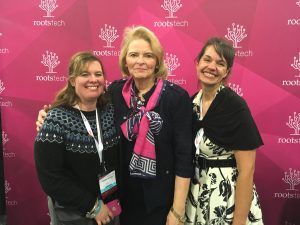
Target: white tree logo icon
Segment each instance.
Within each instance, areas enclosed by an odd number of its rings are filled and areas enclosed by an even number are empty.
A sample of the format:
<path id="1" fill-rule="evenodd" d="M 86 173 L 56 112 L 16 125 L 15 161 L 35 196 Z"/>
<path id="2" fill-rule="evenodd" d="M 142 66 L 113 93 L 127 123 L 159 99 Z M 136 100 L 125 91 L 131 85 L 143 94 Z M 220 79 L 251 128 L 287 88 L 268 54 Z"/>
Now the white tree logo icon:
<path id="1" fill-rule="evenodd" d="M 114 46 L 112 46 L 112 44 L 119 36 L 118 34 L 117 36 L 117 31 L 114 26 L 109 26 L 106 24 L 105 23 L 105 28 L 101 28 L 101 31 L 99 36 L 102 40 L 106 41 L 106 46 L 103 46 L 109 48 L 114 48 Z"/>
<path id="2" fill-rule="evenodd" d="M 47 15 L 45 16 L 42 17 L 53 17 L 55 16 L 51 16 L 51 13 L 59 6 L 56 3 L 57 0 L 41 0 L 41 2 L 39 6 L 42 10 L 46 11 Z"/>
<path id="3" fill-rule="evenodd" d="M 5 194 L 7 194 L 11 189 L 9 182 L 6 180 L 5 181 Z"/>
<path id="4" fill-rule="evenodd" d="M 293 129 L 294 129 L 294 133 L 290 135 L 300 135 L 300 114 L 299 112 L 297 116 L 297 114 L 295 111 L 293 117 L 291 116 L 289 116 L 289 122 L 286 123 L 287 126 Z"/>
<path id="5" fill-rule="evenodd" d="M 181 0 L 164 0 L 164 2 L 161 6 L 164 10 L 168 11 L 169 15 L 164 18 L 176 18 L 178 17 L 174 16 L 174 13 L 178 11 L 178 10 L 184 5 L 180 4 Z"/>
<path id="6" fill-rule="evenodd" d="M 43 54 L 41 63 L 45 66 L 48 67 L 48 72 L 45 73 L 57 73 L 52 70 L 60 64 L 60 62 L 58 59 L 58 56 L 55 55 L 57 54 L 49 51 L 46 51 L 46 54 Z"/>
<path id="7" fill-rule="evenodd" d="M 242 91 L 238 84 L 228 83 L 228 87 L 229 87 L 234 91 L 240 96 L 244 96 L 243 95 Z"/>
<path id="8" fill-rule="evenodd" d="M 2 145 L 4 146 L 9 140 L 9 138 L 8 138 L 6 133 L 3 131 L 2 132 Z"/>
<path id="9" fill-rule="evenodd" d="M 176 76 L 173 73 L 173 71 L 177 69 L 180 65 L 180 63 L 178 63 L 178 59 L 176 55 L 172 54 L 170 54 L 166 53 L 165 63 L 166 63 L 168 71 L 168 76 Z"/>
<path id="10" fill-rule="evenodd" d="M 292 190 L 296 191 L 295 186 L 299 184 L 300 182 L 300 171 L 292 170 L 292 168 L 289 168 L 289 172 L 285 172 L 284 178 L 281 179 L 286 183 L 289 184 L 289 189 L 285 189 L 288 190 Z"/>
<path id="11" fill-rule="evenodd" d="M 2 80 L 0 80 L 0 94 L 5 90 L 4 83 L 3 84 Z"/>
<path id="12" fill-rule="evenodd" d="M 299 53 L 298 60 L 296 56 L 294 57 L 294 61 L 291 65 L 293 68 L 299 71 L 299 75 L 294 76 L 296 77 L 300 77 L 300 51 Z"/>
<path id="13" fill-rule="evenodd" d="M 224 36 L 229 40 L 233 42 L 233 47 L 236 48 L 242 48 L 238 46 L 238 43 L 242 41 L 246 36 L 247 38 L 247 34 L 245 34 L 245 30 L 246 31 L 244 27 L 239 25 L 239 24 L 232 23 L 232 29 L 228 28 L 227 29 L 227 35 Z"/>

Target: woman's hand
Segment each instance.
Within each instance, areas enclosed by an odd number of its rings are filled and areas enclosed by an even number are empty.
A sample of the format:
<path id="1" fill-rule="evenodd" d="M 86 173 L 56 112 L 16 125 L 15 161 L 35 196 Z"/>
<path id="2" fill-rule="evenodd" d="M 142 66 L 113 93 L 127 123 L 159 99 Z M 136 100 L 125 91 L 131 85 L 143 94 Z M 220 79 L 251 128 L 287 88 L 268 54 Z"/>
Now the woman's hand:
<path id="1" fill-rule="evenodd" d="M 171 211 L 170 211 L 167 217 L 167 220 L 166 225 L 182 225 L 184 224 L 180 222 Z"/>
<path id="2" fill-rule="evenodd" d="M 190 182 L 190 178 L 188 178 L 180 177 L 176 175 L 175 180 L 175 185 L 174 196 L 173 205 L 171 208 L 167 217 L 166 225 L 181 225 L 184 223 L 185 217 L 185 204 L 189 188 Z"/>
<path id="3" fill-rule="evenodd" d="M 39 131 L 41 127 L 44 122 L 44 118 L 45 119 L 50 106 L 51 105 L 45 105 L 44 104 L 43 109 L 40 110 L 36 121 L 36 130 Z"/>
<path id="4" fill-rule="evenodd" d="M 102 202 L 102 205 L 100 211 L 96 216 L 95 219 L 98 225 L 102 225 L 107 224 L 113 219 L 113 216 L 111 212 L 108 207 L 104 204 Z"/>

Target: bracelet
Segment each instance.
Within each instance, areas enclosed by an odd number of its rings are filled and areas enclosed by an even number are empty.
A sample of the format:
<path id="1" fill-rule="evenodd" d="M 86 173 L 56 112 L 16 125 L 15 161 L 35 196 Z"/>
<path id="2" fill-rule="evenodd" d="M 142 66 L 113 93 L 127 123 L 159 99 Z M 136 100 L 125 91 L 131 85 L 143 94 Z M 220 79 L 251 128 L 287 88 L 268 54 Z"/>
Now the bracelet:
<path id="1" fill-rule="evenodd" d="M 87 212 L 85 216 L 90 219 L 94 219 L 99 212 L 101 208 L 102 202 L 97 200 L 99 199 L 97 198 L 95 203 L 91 211 Z"/>
<path id="2" fill-rule="evenodd" d="M 98 205 L 96 209 L 95 210 L 95 217 L 100 211 L 102 206 L 102 202 L 100 199 L 98 202 Z"/>
<path id="3" fill-rule="evenodd" d="M 176 218 L 180 223 L 185 223 L 186 219 L 185 215 L 182 216 L 174 210 L 173 205 L 170 210 Z"/>

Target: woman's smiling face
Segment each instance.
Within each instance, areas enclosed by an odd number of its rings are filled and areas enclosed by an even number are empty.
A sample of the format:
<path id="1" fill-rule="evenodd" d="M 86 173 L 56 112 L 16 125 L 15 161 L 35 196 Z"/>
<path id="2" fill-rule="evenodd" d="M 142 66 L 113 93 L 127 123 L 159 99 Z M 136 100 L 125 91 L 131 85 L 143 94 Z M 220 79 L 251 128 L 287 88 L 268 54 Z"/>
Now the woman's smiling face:
<path id="1" fill-rule="evenodd" d="M 139 80 L 144 79 L 142 80 L 154 79 L 154 74 L 155 68 L 157 61 L 157 59 L 153 52 L 149 43 L 143 39 L 136 39 L 131 42 L 128 47 L 128 51 L 126 57 L 126 65 L 128 69 L 129 73 L 135 80 Z"/>
<path id="2" fill-rule="evenodd" d="M 92 103 L 96 104 L 97 100 L 98 97 L 104 92 L 105 82 L 104 76 L 101 65 L 98 61 L 92 61 L 87 63 L 85 67 L 75 78 L 71 83 L 74 88 L 76 93 L 79 98 L 79 100 L 78 104 L 82 107 L 84 108 L 84 105 Z"/>
<path id="3" fill-rule="evenodd" d="M 228 71 L 228 66 L 226 60 L 217 53 L 213 45 L 207 47 L 204 54 L 200 59 L 196 66 L 198 78 L 202 85 L 207 85 L 212 86 L 221 84 L 223 79 L 228 75 L 229 69 Z"/>

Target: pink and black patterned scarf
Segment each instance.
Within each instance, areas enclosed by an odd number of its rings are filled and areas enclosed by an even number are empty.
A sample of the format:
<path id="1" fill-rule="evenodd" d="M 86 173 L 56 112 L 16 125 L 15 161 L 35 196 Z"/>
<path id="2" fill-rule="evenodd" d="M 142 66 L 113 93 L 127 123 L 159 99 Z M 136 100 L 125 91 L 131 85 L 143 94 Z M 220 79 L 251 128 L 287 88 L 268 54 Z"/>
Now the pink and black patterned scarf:
<path id="1" fill-rule="evenodd" d="M 129 166 L 130 175 L 133 176 L 143 178 L 154 178 L 156 175 L 156 158 L 154 136 L 158 134 L 162 127 L 163 122 L 159 114 L 151 110 L 158 105 L 163 90 L 164 82 L 160 78 L 157 82 L 155 89 L 148 102 L 146 106 L 138 106 L 136 103 L 137 96 L 133 89 L 133 79 L 131 76 L 126 82 L 122 90 L 122 94 L 124 99 L 126 103 L 129 108 L 134 109 L 134 113 L 122 124 L 121 123 L 121 128 L 124 135 L 129 141 L 136 139 L 131 160 Z"/>

